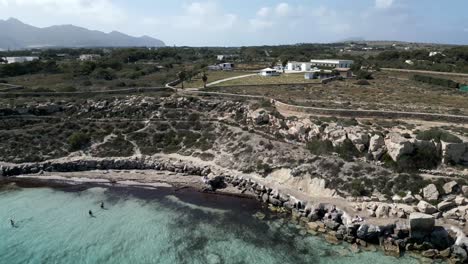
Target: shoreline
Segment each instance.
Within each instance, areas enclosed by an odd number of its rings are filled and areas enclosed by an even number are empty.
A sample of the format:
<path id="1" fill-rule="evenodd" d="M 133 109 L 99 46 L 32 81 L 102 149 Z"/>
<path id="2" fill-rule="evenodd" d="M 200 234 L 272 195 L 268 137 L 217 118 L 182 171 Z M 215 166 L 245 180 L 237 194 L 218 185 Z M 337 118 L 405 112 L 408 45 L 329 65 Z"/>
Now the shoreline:
<path id="1" fill-rule="evenodd" d="M 425 215 L 419 213 L 400 218 L 371 218 L 365 217 L 356 223 L 352 217 L 357 211 L 353 210 L 351 203 L 342 198 L 330 197 L 310 197 L 300 191 L 288 188 L 279 182 L 272 182 L 257 175 L 239 174 L 231 170 L 219 168 L 210 164 L 187 160 L 156 157 L 135 157 L 131 159 L 79 159 L 41 163 L 20 164 L 15 166 L 0 166 L 0 171 L 5 179 L 30 179 L 46 181 L 88 182 L 88 184 L 105 184 L 110 185 L 118 183 L 128 187 L 134 184 L 149 188 L 164 188 L 169 184 L 173 188 L 189 188 L 201 190 L 206 186 L 201 177 L 216 178 L 220 176 L 228 187 L 212 194 L 219 195 L 226 193 L 232 196 L 255 198 L 274 212 L 291 214 L 293 219 L 306 228 L 306 232 L 313 234 L 322 234 L 326 240 L 332 244 L 346 242 L 356 248 L 379 247 L 388 255 L 399 256 L 412 252 L 430 259 L 463 259 L 461 263 L 466 260 L 468 240 L 462 230 L 440 225 L 434 218 L 426 220 Z"/>

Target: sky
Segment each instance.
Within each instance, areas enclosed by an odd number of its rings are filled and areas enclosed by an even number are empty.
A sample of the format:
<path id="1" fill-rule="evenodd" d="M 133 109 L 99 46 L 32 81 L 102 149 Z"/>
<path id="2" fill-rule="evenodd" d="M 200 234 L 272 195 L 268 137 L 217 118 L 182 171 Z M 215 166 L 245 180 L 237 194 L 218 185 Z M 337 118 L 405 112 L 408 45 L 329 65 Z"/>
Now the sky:
<path id="1" fill-rule="evenodd" d="M 468 18 L 466 14 L 468 0 L 288 0 L 201 0 L 197 1 L 181 0 L 0 0 L 0 19 L 16 18 L 28 24 L 40 27 L 69 24 L 107 32 L 115 30 L 135 36 L 147 35 L 163 40 L 167 45 L 188 46 L 236 46 L 308 43 L 326 43 L 358 38 L 369 40 L 391 40 L 461 44 L 468 44 Z"/>

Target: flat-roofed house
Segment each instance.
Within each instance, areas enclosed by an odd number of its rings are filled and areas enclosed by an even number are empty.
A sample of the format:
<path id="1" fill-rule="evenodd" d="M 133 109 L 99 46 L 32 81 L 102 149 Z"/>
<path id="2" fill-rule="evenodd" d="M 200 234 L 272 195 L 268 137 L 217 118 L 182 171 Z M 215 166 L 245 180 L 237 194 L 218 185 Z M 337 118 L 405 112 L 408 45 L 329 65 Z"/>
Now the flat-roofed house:
<path id="1" fill-rule="evenodd" d="M 8 64 L 17 63 L 31 62 L 32 61 L 39 60 L 39 57 L 35 56 L 22 56 L 18 57 L 5 57 L 4 59 Z"/>
<path id="2" fill-rule="evenodd" d="M 312 66 L 321 67 L 340 68 L 350 68 L 354 61 L 350 60 L 344 60 L 335 59 L 331 60 L 311 60 L 311 64 Z"/>

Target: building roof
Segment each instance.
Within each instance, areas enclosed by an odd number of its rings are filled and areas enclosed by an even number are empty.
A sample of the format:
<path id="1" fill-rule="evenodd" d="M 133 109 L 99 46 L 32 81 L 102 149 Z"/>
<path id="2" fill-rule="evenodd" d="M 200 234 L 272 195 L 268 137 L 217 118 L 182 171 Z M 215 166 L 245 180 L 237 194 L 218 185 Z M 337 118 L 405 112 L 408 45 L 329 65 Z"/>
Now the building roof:
<path id="1" fill-rule="evenodd" d="M 314 59 L 310 61 L 313 63 L 320 63 L 335 64 L 339 64 L 341 62 L 354 62 L 351 60 L 341 60 L 337 59 L 321 60 L 314 60 Z"/>
<path id="2" fill-rule="evenodd" d="M 274 71 L 278 71 L 276 69 L 268 68 L 264 68 L 266 69 L 262 69 L 261 72 Z"/>
<path id="3" fill-rule="evenodd" d="M 351 70 L 350 68 L 335 68 L 335 70 L 342 72 L 347 72 Z"/>

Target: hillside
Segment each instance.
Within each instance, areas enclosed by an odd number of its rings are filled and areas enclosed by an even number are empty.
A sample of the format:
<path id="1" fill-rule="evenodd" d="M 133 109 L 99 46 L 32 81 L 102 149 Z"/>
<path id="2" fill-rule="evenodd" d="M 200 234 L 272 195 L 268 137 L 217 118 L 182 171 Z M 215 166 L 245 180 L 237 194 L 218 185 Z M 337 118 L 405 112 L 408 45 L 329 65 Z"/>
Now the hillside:
<path id="1" fill-rule="evenodd" d="M 160 47 L 166 45 L 160 40 L 146 36 L 138 37 L 134 37 L 115 31 L 109 33 L 105 33 L 100 31 L 90 30 L 72 25 L 61 25 L 42 28 L 35 27 L 24 23 L 14 18 L 6 20 L 0 20 L 0 49 L 10 49 L 12 50 L 19 49 L 45 47 L 141 47 L 145 46 L 152 47 Z"/>

